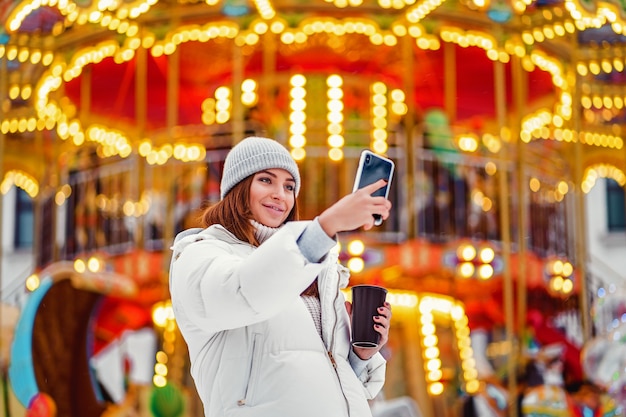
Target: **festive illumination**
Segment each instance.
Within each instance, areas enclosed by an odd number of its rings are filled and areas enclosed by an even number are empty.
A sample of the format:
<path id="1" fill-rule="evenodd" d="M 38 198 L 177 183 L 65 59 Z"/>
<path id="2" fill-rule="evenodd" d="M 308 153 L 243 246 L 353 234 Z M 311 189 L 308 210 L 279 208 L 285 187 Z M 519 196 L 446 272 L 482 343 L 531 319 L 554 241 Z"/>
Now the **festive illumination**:
<path id="1" fill-rule="evenodd" d="M 328 155 L 331 160 L 335 161 L 339 161 L 343 159 L 343 147 L 345 143 L 343 125 L 344 117 L 343 113 L 344 109 L 343 96 L 344 98 L 343 85 L 343 79 L 340 75 L 335 74 L 328 76 L 326 81 L 327 87 L 327 124 L 327 130 L 328 136 L 327 141 L 329 148 Z"/>
<path id="2" fill-rule="evenodd" d="M 480 280 L 488 280 L 502 272 L 503 266 L 503 262 L 492 246 L 485 242 L 477 244 L 470 242 L 461 242 L 458 246 L 451 248 L 444 252 L 442 262 L 445 267 L 453 271 L 454 275 L 459 278 L 465 279 L 476 278 Z"/>
<path id="3" fill-rule="evenodd" d="M 386 153 L 388 146 L 414 145 L 411 133 L 391 131 L 390 127 L 417 124 L 424 103 L 417 103 L 410 67 L 428 64 L 427 50 L 442 56 L 461 48 L 476 48 L 493 62 L 493 67 L 505 71 L 506 106 L 498 107 L 512 124 L 509 138 L 496 127 L 485 125 L 492 132 L 475 134 L 467 127 L 456 143 L 463 152 L 490 152 L 495 162 L 485 162 L 485 172 L 506 179 L 510 161 L 499 155 L 504 143 L 543 141 L 555 141 L 546 145 L 559 151 L 569 143 L 579 143 L 586 159 L 588 147 L 623 150 L 622 133 L 615 121 L 623 111 L 626 95 L 619 89 L 601 89 L 596 79 L 619 78 L 626 61 L 622 58 L 606 58 L 600 44 L 596 53 L 581 53 L 574 62 L 560 62 L 566 51 L 556 54 L 549 40 L 558 39 L 564 46 L 584 28 L 604 28 L 624 35 L 625 24 L 613 1 L 565 0 L 565 7 L 547 2 L 538 6 L 530 0 L 513 0 L 496 10 L 496 1 L 470 0 L 458 3 L 472 11 L 484 8 L 492 21 L 471 18 L 473 27 L 489 22 L 484 31 L 462 29 L 463 11 L 445 20 L 452 9 L 438 11 L 435 21 L 423 21 L 444 2 L 440 0 L 379 0 L 365 4 L 362 0 L 326 0 L 340 11 L 341 18 L 305 15 L 306 1 L 298 6 L 298 17 L 274 8 L 273 0 L 255 0 L 251 2 L 179 1 L 175 19 L 164 24 L 167 17 L 146 16 L 159 0 L 80 2 L 76 0 L 16 0 L 6 11 L 5 28 L 11 35 L 46 14 L 40 8 L 54 8 L 50 13 L 60 16 L 51 32 L 54 36 L 67 32 L 70 36 L 55 42 L 38 32 L 33 43 L 27 35 L 0 45 L 0 57 L 10 69 L 31 62 L 15 73 L 21 77 L 5 77 L 7 97 L 0 119 L 0 131 L 14 141 L 31 137 L 59 138 L 58 155 L 85 146 L 95 146 L 98 157 L 116 159 L 140 156 L 149 166 L 162 166 L 172 161 L 197 163 L 206 159 L 205 143 L 185 143 L 185 137 L 177 137 L 179 126 L 167 126 L 173 137 L 159 140 L 138 121 L 137 126 L 109 125 L 82 101 L 88 98 L 87 74 L 103 60 L 125 65 L 138 81 L 143 57 L 165 74 L 187 50 L 187 43 L 200 43 L 208 50 L 221 43 L 228 57 L 215 53 L 215 65 L 224 65 L 231 56 L 240 60 L 227 85 L 208 87 L 202 107 L 203 135 L 238 124 L 242 107 L 256 106 L 264 93 L 279 90 L 267 80 L 276 79 L 282 89 L 270 105 L 282 105 L 280 117 L 288 121 L 289 132 L 282 132 L 296 161 L 304 160 L 308 149 L 316 157 L 314 146 L 327 145 L 329 159 L 340 161 L 344 158 L 344 142 L 356 144 L 346 122 L 356 112 L 369 123 L 360 132 L 360 146 L 367 142 L 376 153 Z M 440 395 L 444 390 L 443 365 L 437 337 L 438 314 L 454 324 L 465 389 L 476 393 L 476 379 L 463 309 L 410 293 L 389 293 L 390 302 L 419 308 L 425 371 L 430 395 Z M 406 80 L 379 73 L 362 58 L 353 60 L 359 48 L 346 47 L 344 72 L 307 73 L 305 42 L 327 49 L 334 44 L 349 44 L 355 38 L 373 54 L 395 47 L 394 55 L 406 54 Z M 498 273 L 499 257 L 494 248 L 472 244 L 453 250 L 455 276 L 487 280 Z M 171 367 L 176 337 L 175 325 L 165 304 L 154 323 L 162 329 L 165 341 L 155 360 L 154 385 L 164 388 L 171 380 Z M 523 104 L 509 90 L 537 77 L 534 71 L 548 72 L 556 89 L 553 100 L 531 98 Z M 527 190 L 564 194 L 579 186 L 561 180 L 556 185 L 513 175 L 514 189 L 526 196 Z M 613 178 L 624 186 L 624 170 L 604 165 L 586 170 L 581 188 L 587 192 L 600 176 Z M 370 253 L 363 242 L 352 241 L 346 248 L 351 257 L 347 264 L 355 273 L 367 267 Z M 127 217 L 146 215 L 151 202 L 145 197 L 117 202 Z M 65 204 L 73 193 L 70 185 L 59 185 L 62 176 L 44 184 L 59 207 Z M 37 197 L 42 173 L 30 176 L 33 188 L 21 177 L 5 175 L 2 191 L 15 184 Z M 310 80 L 331 74 L 343 81 L 320 92 Z M 208 6 L 215 9 L 192 20 L 202 24 L 186 24 L 186 3 L 199 10 Z M 470 202 L 488 212 L 494 203 L 481 192 L 472 192 Z M 349 74 L 365 61 L 370 73 L 357 87 Z M 86 48 L 73 43 L 81 29 L 92 33 L 93 44 Z M 97 195 L 97 209 L 106 213 L 114 197 Z M 230 16 L 256 12 L 257 16 L 208 22 L 222 12 Z M 328 102 L 326 114 L 309 112 L 317 100 Z M 81 102 L 74 102 L 66 95 L 82 83 Z M 77 260 L 78 271 L 98 270 L 89 260 Z M 415 160 L 411 155 L 400 168 L 413 173 Z M 303 64 L 285 71 L 285 56 Z M 326 117 L 320 130 L 327 128 L 326 137 L 318 138 L 318 121 Z M 397 10 L 396 14 L 377 15 L 375 8 Z M 35 83 L 21 80 L 32 72 L 40 77 Z M 507 22 L 514 14 L 513 25 L 500 28 L 492 22 Z M 108 32 L 113 41 L 98 42 L 96 37 Z M 136 89 L 135 112 L 143 104 Z M 454 97 L 444 97 L 445 105 L 454 107 Z M 459 91 L 462 86 L 446 85 L 446 91 Z M 263 60 L 263 67 L 250 70 L 256 61 Z M 515 75 L 520 66 L 526 73 L 516 80 Z M 28 280 L 35 289 L 39 280 L 34 276 Z M 306 97 L 310 94 L 328 93 L 328 97 Z M 347 16 L 350 8 L 356 8 L 355 18 Z M 534 84 L 528 88 L 533 97 L 537 91 Z M 290 75 L 288 98 L 284 89 Z M 565 280 L 554 287 L 566 289 Z M 363 100 L 354 107 L 354 96 Z M 564 262 L 560 272 L 569 271 Z M 23 101 L 34 103 L 30 110 Z M 361 89 L 351 96 L 351 88 Z M 372 85 L 369 96 L 363 93 Z M 520 15 L 528 7 L 529 15 Z"/>
<path id="4" fill-rule="evenodd" d="M 86 270 L 86 265 L 84 260 L 79 258 L 74 261 L 74 268 L 76 272 L 80 273 L 84 273 Z"/>
<path id="5" fill-rule="evenodd" d="M 206 156 L 206 148 L 200 144 L 188 144 L 182 143 L 166 144 L 160 147 L 154 147 L 149 139 L 144 139 L 140 144 L 138 148 L 138 152 L 140 156 L 144 157 L 149 165 L 164 165 L 171 157 L 184 162 L 197 161 L 203 161 Z"/>
<path id="6" fill-rule="evenodd" d="M 131 60 L 134 54 L 125 54 L 125 50 L 131 52 L 139 47 L 150 47 L 155 58 L 161 54 L 171 54 L 179 44 L 188 40 L 197 40 L 205 42 L 218 37 L 234 38 L 240 34 L 246 38 L 231 22 L 213 22 L 202 27 L 192 26 L 183 26 L 168 33 L 163 41 L 155 41 L 154 35 L 150 33 L 144 34 L 144 38 L 137 43 L 130 39 L 121 47 L 108 41 L 78 52 L 62 76 L 65 83 L 79 76 L 84 66 L 97 63 L 108 56 L 112 56 L 120 62 Z M 2 125 L 5 130 L 11 131 L 22 125 L 29 129 L 50 128 L 52 124 L 57 124 L 60 138 L 72 137 L 75 144 L 80 146 L 87 140 L 104 143 L 104 137 L 108 137 L 109 129 L 95 128 L 86 134 L 79 120 L 70 121 L 63 116 L 64 110 L 46 98 L 50 92 L 59 88 L 59 76 L 63 70 L 57 66 L 51 71 L 52 77 L 43 77 L 37 95 L 40 99 L 40 120 L 33 119 L 27 123 L 14 123 L 5 120 Z M 319 25 L 313 21 L 307 21 L 302 23 L 303 34 L 313 34 L 330 28 L 330 31 L 340 33 L 359 33 L 370 34 L 373 44 L 379 38 L 388 44 L 395 44 L 396 41 L 385 41 L 389 36 L 366 21 L 347 21 L 343 23 L 332 19 L 319 18 Z M 205 124 L 224 123 L 230 119 L 230 91 L 216 90 L 217 101 L 207 100 L 203 106 L 203 120 Z M 111 131 L 112 137 L 105 143 L 114 143 L 116 147 L 110 147 L 105 151 L 100 151 L 103 157 L 119 154 L 124 157 L 130 154 L 130 140 L 118 132 Z M 410 35 L 421 40 L 428 39 L 428 35 L 416 25 L 407 27 L 393 25 L 393 32 L 398 36 Z M 342 142 L 342 136 L 329 132 L 331 144 L 330 156 L 337 160 L 342 158 L 341 146 L 332 146 Z M 286 30 L 286 25 L 267 25 L 259 22 L 251 26 L 255 32 L 263 33 L 269 28 L 276 33 Z M 381 137 L 381 133 L 374 133 L 373 149 L 380 153 L 385 153 L 384 130 Z M 407 111 L 401 100 L 394 100 L 394 113 L 401 114 Z M 244 90 L 244 101 L 251 104 L 255 99 Z M 333 117 L 338 117 L 338 110 L 336 106 L 329 109 Z M 160 164 L 162 160 L 152 157 L 150 163 Z M 471 43 L 488 47 L 494 43 L 483 44 L 477 42 Z M 298 151 L 294 153 L 301 159 L 304 152 Z M 331 130 L 337 130 L 336 124 L 331 121 Z M 458 36 L 453 38 L 456 42 L 463 43 Z M 341 30 L 333 29 L 342 26 Z M 295 33 L 294 40 L 299 37 Z"/>
<path id="7" fill-rule="evenodd" d="M 355 273 L 359 273 L 363 271 L 365 267 L 365 263 L 361 257 L 356 256 L 351 258 L 350 258 L 347 263 L 347 267 L 349 268 L 351 272 Z"/>
<path id="8" fill-rule="evenodd" d="M 215 106 L 216 114 L 215 119 L 218 124 L 223 124 L 229 121 L 231 117 L 232 104 L 231 95 L 232 97 L 232 92 L 230 88 L 225 86 L 221 86 L 216 89 L 215 94 Z"/>
<path id="9" fill-rule="evenodd" d="M 252 79 L 247 79 L 242 82 L 241 89 L 241 101 L 245 106 L 250 107 L 255 105 L 258 101 L 257 89 L 258 85 L 256 81 Z"/>
<path id="10" fill-rule="evenodd" d="M 553 183 L 548 183 L 543 180 L 536 177 L 531 177 L 528 181 L 528 187 L 532 193 L 537 193 L 540 199 L 553 202 L 562 202 L 570 190 L 570 186 L 567 181 L 563 180 Z"/>
<path id="11" fill-rule="evenodd" d="M 348 253 L 349 253 L 354 256 L 359 256 L 363 254 L 365 250 L 365 246 L 362 240 L 358 239 L 357 239 L 350 241 L 347 246 Z"/>
<path id="12" fill-rule="evenodd" d="M 22 171 L 18 170 L 11 170 L 5 174 L 4 178 L 0 186 L 0 191 L 3 194 L 7 194 L 11 187 L 15 186 L 24 190 L 29 196 L 33 198 L 37 196 L 39 192 L 39 186 L 37 181 L 33 177 L 26 173 Z"/>
<path id="13" fill-rule="evenodd" d="M 368 247 L 365 242 L 358 238 L 349 240 L 343 245 L 338 245 L 337 249 L 338 253 L 339 261 L 345 264 L 352 273 L 355 274 L 362 272 L 367 268 L 379 265 L 383 265 L 385 261 L 384 253 L 380 248 L 372 247 Z"/>
<path id="14" fill-rule="evenodd" d="M 84 273 L 88 271 L 93 273 L 103 271 L 105 266 L 105 264 L 102 259 L 97 256 L 92 256 L 86 259 L 80 258 L 74 259 L 73 267 L 76 272 L 80 274 Z"/>
<path id="15" fill-rule="evenodd" d="M 101 270 L 104 266 L 104 264 L 101 259 L 95 256 L 91 256 L 87 261 L 86 266 L 87 264 L 87 269 L 92 272 L 97 272 Z"/>
<path id="16" fill-rule="evenodd" d="M 72 192 L 72 188 L 68 184 L 64 184 L 57 192 L 55 195 L 55 202 L 58 206 L 62 206 L 67 200 L 71 194 Z"/>
<path id="17" fill-rule="evenodd" d="M 476 392 L 479 386 L 473 353 L 469 336 L 468 319 L 462 305 L 449 297 L 437 295 L 426 295 L 419 298 L 418 309 L 420 313 L 420 320 L 421 324 L 420 331 L 422 338 L 421 342 L 424 361 L 424 368 L 427 385 L 427 390 L 430 395 L 437 396 L 443 393 L 443 380 L 442 363 L 439 357 L 438 340 L 436 333 L 436 322 L 438 316 L 443 316 L 444 320 L 451 320 L 454 324 L 457 348 L 458 349 L 465 389 L 470 394 Z"/>
<path id="18" fill-rule="evenodd" d="M 167 300 L 155 304 L 152 309 L 152 319 L 155 326 L 162 331 L 163 341 L 163 349 L 157 352 L 154 368 L 153 384 L 157 387 L 163 387 L 167 384 L 172 372 L 170 368 L 172 365 L 170 359 L 175 353 L 175 343 L 178 336 L 178 330 L 175 319 L 172 306 L 171 301 Z"/>
<path id="19" fill-rule="evenodd" d="M 594 186 L 598 178 L 609 178 L 614 180 L 622 187 L 626 187 L 626 175 L 623 170 L 609 164 L 597 164 L 587 168 L 583 176 L 583 180 L 581 187 L 584 193 L 588 193 Z"/>
<path id="20" fill-rule="evenodd" d="M 545 262 L 544 272 L 549 292 L 554 295 L 562 297 L 568 297 L 573 291 L 574 287 L 573 274 L 574 270 L 572 264 L 567 260 L 559 258 L 551 258 Z"/>
<path id="21" fill-rule="evenodd" d="M 31 292 L 35 291 L 40 286 L 41 282 L 41 281 L 38 274 L 34 273 L 35 274 L 32 274 L 26 279 L 25 284 L 26 289 Z"/>
<path id="22" fill-rule="evenodd" d="M 359 239 L 354 239 L 356 240 L 349 241 L 346 247 L 348 254 L 350 257 L 347 262 L 346 266 L 350 269 L 351 272 L 356 273 L 362 272 L 365 268 L 365 262 L 363 258 L 365 251 L 365 245 L 363 241 Z"/>
<path id="23" fill-rule="evenodd" d="M 211 125 L 216 123 L 216 103 L 215 98 L 211 97 L 205 99 L 202 103 L 201 107 L 202 111 L 202 122 L 207 125 Z M 141 154 L 141 147 L 140 152 Z"/>
<path id="24" fill-rule="evenodd" d="M 299 161 L 305 158 L 306 154 L 305 148 L 306 142 L 306 91 L 305 87 L 307 81 L 305 76 L 301 74 L 295 74 L 290 79 L 290 98 L 289 109 L 290 113 L 289 118 L 290 122 L 289 131 L 290 135 L 289 144 L 292 148 L 291 153 L 295 160 Z"/>
<path id="25" fill-rule="evenodd" d="M 580 142 L 588 145 L 600 147 L 619 149 L 623 148 L 623 140 L 620 136 L 609 133 L 594 132 L 594 133 L 584 131 L 576 132 L 570 129 L 561 128 L 564 122 L 563 118 L 559 115 L 555 115 L 544 109 L 525 117 L 522 122 L 522 129 L 520 133 L 520 137 L 522 141 L 527 143 L 535 139 L 553 139 L 560 142 Z M 583 109 L 592 107 L 591 101 L 587 96 L 583 95 L 582 100 Z M 601 108 L 603 100 L 599 99 L 600 103 L 596 106 Z M 611 101 L 608 98 L 604 101 Z"/>
<path id="26" fill-rule="evenodd" d="M 387 107 L 387 86 L 382 82 L 377 82 L 372 84 L 370 89 L 371 105 L 371 121 L 372 127 L 370 144 L 370 148 L 379 154 L 385 154 L 388 148 L 387 141 L 388 114 Z"/>
<path id="27" fill-rule="evenodd" d="M 270 0 L 254 0 L 257 10 L 263 19 L 269 20 L 275 17 L 276 13 Z"/>
<path id="28" fill-rule="evenodd" d="M 478 136 L 474 134 L 468 133 L 469 134 L 464 134 L 457 137 L 456 141 L 458 148 L 462 151 L 470 153 L 475 152 L 478 148 L 479 141 Z"/>
<path id="29" fill-rule="evenodd" d="M 302 44 L 312 35 L 326 33 L 338 36 L 357 34 L 367 36 L 372 45 L 396 46 L 401 37 L 410 36 L 420 49 L 440 49 L 440 41 L 454 43 L 462 47 L 476 46 L 485 50 L 487 58 L 507 63 L 513 55 L 521 58 L 525 69 L 529 71 L 536 67 L 551 74 L 555 86 L 560 90 L 559 101 L 552 110 L 546 110 L 547 120 L 542 114 L 539 126 L 529 121 L 534 115 L 526 117 L 519 137 L 526 142 L 535 139 L 548 139 L 567 142 L 579 141 L 587 145 L 623 149 L 623 140 L 618 132 L 594 132 L 570 129 L 566 124 L 572 115 L 572 98 L 569 80 L 573 77 L 558 60 L 525 47 L 607 23 L 615 33 L 622 34 L 626 26 L 620 14 L 615 12 L 610 2 L 600 2 L 589 9 L 574 0 L 566 2 L 565 15 L 559 15 L 558 9 L 544 12 L 555 16 L 546 16 L 546 24 L 507 38 L 501 46 L 491 34 L 474 30 L 465 30 L 452 26 L 441 27 L 437 35 L 428 32 L 418 23 L 442 3 L 437 1 L 407 2 L 378 1 L 379 8 L 406 9 L 405 20 L 399 19 L 382 28 L 375 21 L 362 18 L 337 19 L 323 16 L 306 18 L 294 26 L 277 16 L 271 1 L 259 0 L 253 2 L 260 17 L 244 28 L 231 21 L 218 21 L 205 24 L 174 26 L 162 36 L 157 36 L 148 26 L 141 31 L 133 20 L 148 12 L 159 0 L 127 2 L 102 2 L 93 8 L 69 1 L 44 0 L 35 2 L 26 0 L 15 6 L 7 18 L 8 32 L 18 31 L 26 18 L 40 7 L 56 7 L 66 20 L 62 25 L 56 25 L 52 32 L 58 34 L 73 25 L 97 24 L 106 30 L 126 36 L 122 42 L 106 41 L 76 51 L 68 64 L 63 63 L 64 58 L 36 47 L 0 45 L 0 56 L 21 63 L 29 62 L 49 69 L 42 74 L 39 84 L 10 85 L 8 91 L 9 100 L 32 100 L 36 103 L 37 117 L 10 117 L 0 120 L 0 131 L 11 134 L 56 129 L 60 139 L 70 139 L 77 147 L 89 142 L 99 142 L 98 155 L 104 158 L 117 155 L 128 157 L 140 141 L 106 126 L 83 126 L 83 121 L 70 117 L 72 111 L 60 100 L 52 100 L 52 93 L 62 90 L 62 84 L 77 78 L 87 65 L 94 65 L 109 57 L 119 63 L 130 62 L 138 48 L 147 48 L 154 57 L 172 54 L 182 43 L 192 41 L 207 42 L 220 38 L 233 40 L 239 46 L 256 45 L 264 34 L 276 34 L 284 44 Z M 623 70 L 625 61 L 617 58 L 582 57 L 573 70 L 581 76 L 605 74 Z M 605 93 L 581 94 L 581 104 L 585 110 L 622 109 L 626 98 L 613 90 Z M 219 104 L 208 99 L 203 107 L 204 124 L 224 123 L 231 118 L 232 98 L 226 95 Z M 374 125 L 371 146 L 376 152 L 385 153 L 387 133 Z M 259 98 L 242 85 L 242 104 L 251 106 Z M 330 146 L 329 157 L 335 161 L 344 158 L 341 146 Z M 483 135 L 484 145 L 493 153 L 499 152 L 500 144 Z M 393 101 L 389 115 L 406 113 L 406 105 Z M 361 7 L 362 1 L 335 1 L 335 7 Z M 521 14 L 531 2 L 513 1 L 511 9 Z M 303 146 L 293 146 L 293 156 L 300 161 L 307 153 Z M 149 164 L 164 164 L 163 154 L 152 153 Z M 495 7 L 488 2 L 468 2 L 475 8 Z M 329 132 L 329 141 L 334 145 L 341 143 L 344 139 Z M 197 157 L 181 156 L 182 161 L 198 161 L 202 154 L 194 151 Z M 306 140 L 294 134 L 293 143 L 302 144 Z M 589 81 L 583 80 L 583 91 Z M 599 90 L 592 85 L 587 90 Z M 207 0 L 211 6 L 215 1 Z"/>

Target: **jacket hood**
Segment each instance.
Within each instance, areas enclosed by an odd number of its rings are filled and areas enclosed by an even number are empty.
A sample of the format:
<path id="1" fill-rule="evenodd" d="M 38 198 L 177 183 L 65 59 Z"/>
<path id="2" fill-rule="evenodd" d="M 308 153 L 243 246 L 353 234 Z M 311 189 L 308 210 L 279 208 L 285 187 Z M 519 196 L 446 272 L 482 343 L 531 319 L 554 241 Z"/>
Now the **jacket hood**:
<path id="1" fill-rule="evenodd" d="M 172 260 L 177 259 L 187 246 L 193 243 L 203 240 L 211 239 L 219 236 L 220 239 L 231 240 L 234 242 L 238 242 L 234 235 L 220 225 L 214 225 L 207 228 L 193 228 L 187 229 L 177 234 L 171 247 L 169 248 L 173 251 Z"/>
<path id="2" fill-rule="evenodd" d="M 173 256 L 176 257 L 191 243 L 206 239 L 206 236 L 201 235 L 201 232 L 206 229 L 198 228 L 192 228 L 183 231 L 177 234 L 171 247 L 170 248 L 173 252 Z"/>

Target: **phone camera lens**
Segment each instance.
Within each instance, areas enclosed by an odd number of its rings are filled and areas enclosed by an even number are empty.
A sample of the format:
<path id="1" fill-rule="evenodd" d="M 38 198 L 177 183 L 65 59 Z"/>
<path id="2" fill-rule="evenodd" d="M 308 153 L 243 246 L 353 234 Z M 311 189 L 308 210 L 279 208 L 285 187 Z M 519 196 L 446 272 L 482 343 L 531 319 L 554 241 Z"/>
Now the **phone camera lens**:
<path id="1" fill-rule="evenodd" d="M 365 161 L 366 163 L 370 163 L 371 157 L 370 155 L 367 155 Z"/>

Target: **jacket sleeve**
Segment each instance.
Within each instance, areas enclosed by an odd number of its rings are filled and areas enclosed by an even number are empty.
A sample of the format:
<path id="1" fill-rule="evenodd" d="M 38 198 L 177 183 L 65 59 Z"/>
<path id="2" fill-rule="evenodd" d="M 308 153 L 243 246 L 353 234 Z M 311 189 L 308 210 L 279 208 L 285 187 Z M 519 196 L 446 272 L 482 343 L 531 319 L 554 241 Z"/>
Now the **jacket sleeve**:
<path id="1" fill-rule="evenodd" d="M 380 391 L 385 383 L 386 361 L 380 353 L 381 352 L 376 353 L 373 357 L 367 360 L 361 360 L 351 349 L 349 356 L 349 361 L 359 380 L 363 385 L 364 392 L 367 399 L 373 399 Z"/>
<path id="2" fill-rule="evenodd" d="M 333 238 L 329 237 L 322 228 L 319 222 L 319 217 L 316 217 L 306 228 L 300 236 L 297 241 L 299 247 L 304 256 L 311 262 L 319 262 L 337 245 L 337 241 Z"/>
<path id="3" fill-rule="evenodd" d="M 302 254 L 297 245 L 297 239 L 304 227 L 300 225 L 290 226 L 289 223 L 256 249 L 234 248 L 233 244 L 214 238 L 203 239 L 188 245 L 172 263 L 171 274 L 172 299 L 184 307 L 186 316 L 197 326 L 207 332 L 215 332 L 245 326 L 265 320 L 283 309 L 295 300 L 303 290 L 307 288 L 322 268 L 322 264 L 309 262 Z"/>

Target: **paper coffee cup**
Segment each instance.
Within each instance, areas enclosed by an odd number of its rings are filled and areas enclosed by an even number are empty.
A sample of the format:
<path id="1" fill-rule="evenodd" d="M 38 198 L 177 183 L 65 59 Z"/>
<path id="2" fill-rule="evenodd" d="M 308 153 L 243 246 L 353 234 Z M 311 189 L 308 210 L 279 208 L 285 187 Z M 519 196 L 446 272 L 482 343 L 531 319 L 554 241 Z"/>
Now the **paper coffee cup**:
<path id="1" fill-rule="evenodd" d="M 352 345 L 358 347 L 377 347 L 380 341 L 380 334 L 374 328 L 373 316 L 379 315 L 377 309 L 385 304 L 387 290 L 383 287 L 371 285 L 358 285 L 352 287 Z"/>

